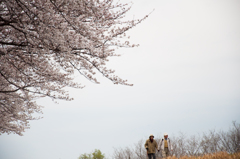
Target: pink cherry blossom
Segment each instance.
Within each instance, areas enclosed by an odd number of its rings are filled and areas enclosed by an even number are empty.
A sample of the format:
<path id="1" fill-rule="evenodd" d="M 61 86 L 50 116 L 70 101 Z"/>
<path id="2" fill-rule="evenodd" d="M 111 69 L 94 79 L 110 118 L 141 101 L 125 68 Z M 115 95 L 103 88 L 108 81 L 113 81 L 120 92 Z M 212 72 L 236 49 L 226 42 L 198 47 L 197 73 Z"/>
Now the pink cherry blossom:
<path id="1" fill-rule="evenodd" d="M 143 21 L 147 16 L 141 19 L 126 21 L 122 20 L 131 7 L 127 4 L 116 3 L 112 0 L 2 0 L 0 3 L 0 134 L 7 133 L 15 133 L 21 136 L 24 129 L 29 128 L 29 120 L 39 119 L 33 116 L 33 113 L 41 113 L 41 107 L 34 100 L 40 97 L 49 97 L 53 99 L 73 100 L 63 88 L 65 87 L 82 88 L 81 83 L 77 83 L 73 81 L 73 75 L 75 70 L 92 82 L 99 83 L 95 76 L 96 72 L 100 73 L 115 84 L 131 85 L 114 74 L 114 71 L 104 66 L 111 56 L 118 56 L 113 49 L 116 47 L 133 47 L 137 46 L 125 40 L 127 31 Z"/>

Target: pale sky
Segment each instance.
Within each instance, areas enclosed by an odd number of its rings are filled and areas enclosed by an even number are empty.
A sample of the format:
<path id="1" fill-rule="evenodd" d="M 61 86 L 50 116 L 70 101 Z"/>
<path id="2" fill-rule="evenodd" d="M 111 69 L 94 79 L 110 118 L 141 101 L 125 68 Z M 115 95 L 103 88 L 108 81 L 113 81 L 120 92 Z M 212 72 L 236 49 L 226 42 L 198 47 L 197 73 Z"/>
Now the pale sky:
<path id="1" fill-rule="evenodd" d="M 154 10 L 146 20 L 129 32 L 131 42 L 141 45 L 137 48 L 116 50 L 123 56 L 112 58 L 108 66 L 116 70 L 116 74 L 134 84 L 134 87 L 115 85 L 100 76 L 100 85 L 94 84 L 81 77 L 76 76 L 76 80 L 80 80 L 87 86 L 83 89 L 70 89 L 70 95 L 76 99 L 70 102 L 61 101 L 57 104 L 46 98 L 37 101 L 46 107 L 43 110 L 43 119 L 30 122 L 31 128 L 26 131 L 22 137 L 15 134 L 0 136 L 0 159 L 77 159 L 82 153 L 89 153 L 98 148 L 110 158 L 115 148 L 130 146 L 142 139 L 146 140 L 150 133 L 160 137 L 165 131 L 170 135 L 177 135 L 180 131 L 188 135 L 194 135 L 214 129 L 228 131 L 232 121 L 240 122 L 240 1 L 236 0 L 139 0 L 133 0 L 133 6 L 127 18 L 140 18 Z"/>

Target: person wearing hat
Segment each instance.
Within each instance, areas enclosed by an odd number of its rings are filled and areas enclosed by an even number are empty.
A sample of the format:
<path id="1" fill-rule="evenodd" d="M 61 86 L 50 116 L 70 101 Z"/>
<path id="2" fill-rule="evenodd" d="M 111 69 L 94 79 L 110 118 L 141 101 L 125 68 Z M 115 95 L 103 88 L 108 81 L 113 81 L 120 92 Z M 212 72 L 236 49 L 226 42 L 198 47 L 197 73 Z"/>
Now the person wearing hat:
<path id="1" fill-rule="evenodd" d="M 159 146 L 158 149 L 159 151 L 161 148 L 162 153 L 162 157 L 165 158 L 169 156 L 170 154 L 170 149 L 172 151 L 173 150 L 169 137 L 168 139 L 168 135 L 166 132 L 164 135 L 164 138 L 160 140 Z"/>
<path id="2" fill-rule="evenodd" d="M 155 159 L 156 158 L 155 153 L 156 150 L 158 146 L 157 147 L 157 143 L 154 139 L 154 136 L 152 134 L 150 135 L 148 140 L 146 140 L 145 147 L 147 151 L 148 158 L 151 159 L 151 158 Z"/>

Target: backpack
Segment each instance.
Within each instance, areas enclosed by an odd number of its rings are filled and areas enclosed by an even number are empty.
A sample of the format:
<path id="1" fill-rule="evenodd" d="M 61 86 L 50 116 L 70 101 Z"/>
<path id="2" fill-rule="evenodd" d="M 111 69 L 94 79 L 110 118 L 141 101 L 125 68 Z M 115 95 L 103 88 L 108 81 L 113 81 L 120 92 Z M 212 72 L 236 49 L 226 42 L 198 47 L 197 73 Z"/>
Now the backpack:
<path id="1" fill-rule="evenodd" d="M 170 142 L 170 138 L 168 138 L 169 144 Z M 162 138 L 162 143 L 164 140 L 164 138 Z"/>

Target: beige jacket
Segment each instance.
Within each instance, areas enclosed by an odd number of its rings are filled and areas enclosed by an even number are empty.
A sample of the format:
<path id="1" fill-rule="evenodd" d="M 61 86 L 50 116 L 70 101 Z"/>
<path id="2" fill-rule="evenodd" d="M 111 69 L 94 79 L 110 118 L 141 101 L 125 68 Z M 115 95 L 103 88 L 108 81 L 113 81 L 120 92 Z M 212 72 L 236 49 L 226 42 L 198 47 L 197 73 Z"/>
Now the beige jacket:
<path id="1" fill-rule="evenodd" d="M 157 149 L 158 145 L 157 147 L 157 143 L 153 138 L 153 142 L 149 141 L 151 140 L 149 138 L 147 141 L 146 139 L 145 147 L 147 150 L 148 154 L 153 153 L 155 153 L 156 150 L 154 149 Z"/>

